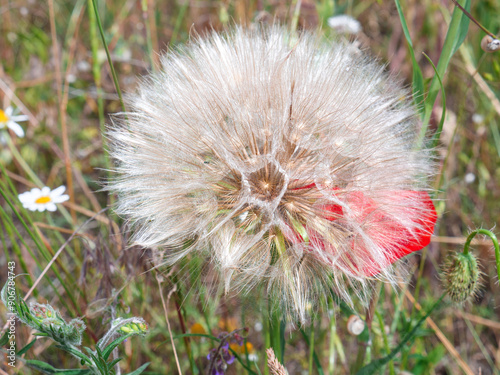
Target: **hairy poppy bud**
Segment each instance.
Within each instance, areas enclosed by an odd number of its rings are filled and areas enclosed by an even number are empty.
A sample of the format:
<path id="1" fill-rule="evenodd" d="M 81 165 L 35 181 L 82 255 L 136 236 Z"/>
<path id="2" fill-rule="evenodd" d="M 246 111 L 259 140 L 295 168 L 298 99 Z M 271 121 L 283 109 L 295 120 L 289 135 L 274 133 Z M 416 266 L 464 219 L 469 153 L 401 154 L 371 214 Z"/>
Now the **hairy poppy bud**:
<path id="1" fill-rule="evenodd" d="M 475 294 L 479 285 L 479 279 L 480 273 L 477 261 L 475 257 L 472 253 L 468 252 L 467 254 L 461 253 L 456 253 L 449 256 L 446 262 L 444 270 L 443 280 L 445 288 L 448 294 L 454 302 L 460 303 L 464 302 Z"/>

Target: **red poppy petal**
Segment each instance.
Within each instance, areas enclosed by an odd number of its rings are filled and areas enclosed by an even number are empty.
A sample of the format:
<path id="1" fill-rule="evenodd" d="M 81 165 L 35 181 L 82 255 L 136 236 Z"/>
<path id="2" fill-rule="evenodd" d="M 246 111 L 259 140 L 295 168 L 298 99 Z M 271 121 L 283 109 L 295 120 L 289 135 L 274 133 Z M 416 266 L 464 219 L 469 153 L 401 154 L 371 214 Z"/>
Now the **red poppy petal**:
<path id="1" fill-rule="evenodd" d="M 348 259 L 344 259 L 344 266 L 350 269 L 356 274 L 368 276 L 373 276 L 377 274 L 384 268 L 412 252 L 420 250 L 429 244 L 437 217 L 434 205 L 427 192 L 402 190 L 387 192 L 376 201 L 361 192 L 355 192 L 339 195 L 339 199 L 345 202 L 350 209 L 350 217 L 364 228 L 366 234 L 375 244 L 384 249 L 385 261 L 375 261 L 372 254 L 367 247 L 365 240 L 359 236 L 354 237 L 351 244 L 351 254 L 347 254 Z M 341 220 L 345 213 L 341 205 L 334 204 L 327 204 L 322 206 L 324 218 L 330 221 Z M 324 242 L 323 236 L 310 228 L 306 228 L 311 245 L 317 249 L 330 252 L 336 250 Z M 292 230 L 286 237 L 294 244 L 304 239 L 301 235 Z M 393 219 L 388 212 L 384 210 L 384 206 L 391 207 L 390 212 L 405 219 L 405 224 Z M 317 188 L 316 184 L 312 183 L 295 189 L 310 189 Z M 393 213 L 398 210 L 402 211 Z"/>
<path id="2" fill-rule="evenodd" d="M 380 272 L 384 268 L 401 258 L 428 245 L 437 219 L 437 215 L 432 201 L 428 193 L 420 191 L 394 191 L 386 193 L 382 200 L 384 204 L 379 204 L 374 200 L 360 192 L 351 193 L 343 199 L 350 208 L 355 220 L 366 229 L 367 235 L 378 245 L 385 250 L 386 262 L 375 261 L 362 238 L 354 238 L 352 242 L 352 255 L 350 264 L 348 268 L 353 268 L 353 272 L 363 274 L 367 276 L 372 276 Z M 383 209 L 384 205 L 391 206 L 391 210 L 398 207 L 403 211 L 407 226 L 391 218 Z M 339 219 L 343 214 L 342 206 L 337 205 L 325 205 L 324 210 L 333 214 L 324 217 L 331 221 Z M 315 243 L 316 248 L 325 248 L 319 245 L 317 235 Z M 357 265 L 355 259 L 362 259 L 363 265 Z"/>
<path id="3" fill-rule="evenodd" d="M 428 193 L 419 191 L 396 191 L 388 193 L 383 203 L 403 208 L 407 225 L 395 221 L 381 209 L 377 209 L 375 202 L 368 198 L 357 197 L 358 201 L 363 201 L 365 207 L 361 208 L 362 213 L 359 218 L 363 220 L 367 229 L 367 233 L 374 242 L 385 250 L 384 254 L 387 264 L 374 261 L 367 250 L 363 241 L 353 241 L 353 252 L 357 256 L 367 257 L 363 263 L 368 266 L 362 267 L 362 272 L 368 276 L 372 276 L 380 272 L 384 267 L 388 266 L 403 257 L 415 251 L 420 250 L 429 244 L 437 218 L 437 214 Z"/>

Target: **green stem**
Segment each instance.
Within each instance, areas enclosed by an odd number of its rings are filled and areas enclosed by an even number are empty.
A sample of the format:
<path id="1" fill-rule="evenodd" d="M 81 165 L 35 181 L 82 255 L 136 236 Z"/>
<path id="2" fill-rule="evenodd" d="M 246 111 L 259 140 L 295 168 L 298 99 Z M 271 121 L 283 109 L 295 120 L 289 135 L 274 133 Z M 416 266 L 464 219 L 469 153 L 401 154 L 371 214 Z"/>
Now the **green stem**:
<path id="1" fill-rule="evenodd" d="M 35 244 L 39 251 L 48 263 L 52 257 L 48 253 L 48 249 L 43 245 L 42 247 L 43 242 L 29 227 L 19 212 L 9 198 L 7 194 L 7 190 L 4 185 L 0 182 L 0 194 L 4 199 Z M 0 207 L 0 211 L 4 214 L 7 221 L 21 241 L 29 251 L 31 256 L 35 261 L 40 269 L 43 269 L 31 249 L 26 243 L 23 236 L 18 231 L 11 218 L 9 218 L 4 209 Z M 76 302 L 75 298 L 69 289 L 68 283 L 64 281 L 54 264 L 51 268 L 65 290 L 68 294 L 79 315 L 81 312 L 81 308 Z M 55 290 L 59 297 L 57 290 Z M 53 285 L 52 282 L 48 281 Z"/>
<path id="2" fill-rule="evenodd" d="M 418 274 L 416 284 L 414 295 L 416 300 L 418 300 L 420 291 L 421 283 L 422 278 L 424 270 L 426 258 L 428 250 L 428 247 L 425 247 L 422 251 L 421 255 L 421 259 L 420 261 Z M 411 318 L 413 315 L 414 310 L 415 312 L 414 306 L 410 309 L 410 314 Z"/>
<path id="3" fill-rule="evenodd" d="M 146 33 L 147 49 L 151 67 L 154 71 L 156 68 L 156 64 L 155 66 L 154 59 L 153 54 L 154 54 L 152 42 L 152 35 L 151 26 L 149 20 L 148 0 L 142 0 L 141 3 L 142 10 L 143 14 L 143 18 L 146 28 Z"/>
<path id="4" fill-rule="evenodd" d="M 266 315 L 265 311 L 265 307 L 261 310 L 264 311 L 263 316 L 264 327 L 265 333 L 265 347 L 266 349 L 271 347 L 271 331 L 269 315 Z M 269 369 L 267 365 L 265 365 L 264 368 L 264 375 L 269 375 Z"/>
<path id="5" fill-rule="evenodd" d="M 457 37 L 460 31 L 460 25 L 463 15 L 462 11 L 458 8 L 455 7 L 450 24 L 444 43 L 437 67 L 437 73 L 432 80 L 427 97 L 424 104 L 425 112 L 421 130 L 419 136 L 419 145 L 423 146 L 424 141 L 427 131 L 433 107 L 440 89 L 440 85 L 438 77 L 444 77 L 446 71 L 450 61 L 456 49 Z"/>
<path id="6" fill-rule="evenodd" d="M 329 359 L 328 374 L 334 374 L 335 364 L 335 336 L 337 335 L 336 330 L 336 324 L 335 311 L 333 311 L 330 320 L 329 325 L 330 330 L 329 349 Z M 333 310 L 334 305 L 333 301 L 331 301 L 331 306 Z"/>
<path id="7" fill-rule="evenodd" d="M 492 240 L 494 247 L 496 263 L 497 273 L 499 280 L 500 278 L 500 249 L 497 237 L 494 233 L 488 230 L 484 229 L 477 229 L 470 233 L 464 245 L 463 253 L 466 255 L 469 253 L 469 249 L 472 239 L 478 234 L 483 234 L 488 236 Z"/>
<path id="8" fill-rule="evenodd" d="M 98 54 L 99 43 L 96 28 L 97 30 L 96 12 L 92 0 L 88 0 L 89 31 L 92 56 L 92 70 L 94 81 L 96 88 L 99 122 L 103 146 L 106 147 L 106 139 L 103 135 L 105 134 L 105 129 L 104 106 L 101 77 L 101 68 L 99 63 Z M 109 178 L 111 175 L 111 162 L 110 164 L 108 153 L 104 153 L 107 172 Z"/>
<path id="9" fill-rule="evenodd" d="M 370 302 L 367 312 L 365 321 L 371 338 L 371 334 L 372 322 L 374 317 L 378 302 L 382 286 L 382 282 L 378 281 L 375 287 L 374 293 Z M 357 370 L 361 368 L 371 355 L 371 339 L 366 342 L 359 342 L 358 351 L 354 369 Z"/>
<path id="10" fill-rule="evenodd" d="M 169 44 L 172 45 L 176 42 L 182 23 L 184 16 L 189 5 L 189 1 L 185 0 L 179 11 L 179 13 L 176 19 L 175 25 L 172 34 Z"/>
<path id="11" fill-rule="evenodd" d="M 114 68 L 109 50 L 107 44 L 105 37 L 104 32 L 99 14 L 97 7 L 96 0 L 92 0 L 92 2 L 94 9 L 98 26 L 102 40 L 105 50 L 108 62 L 111 72 L 113 80 L 123 111 L 126 112 L 126 108 L 123 99 L 117 76 Z"/>
<path id="12" fill-rule="evenodd" d="M 301 0 L 297 0 L 294 5 L 294 11 L 292 20 L 291 25 L 291 32 L 294 33 L 296 32 L 298 24 L 299 16 L 300 16 L 301 4 L 302 1 Z"/>
<path id="13" fill-rule="evenodd" d="M 443 300 L 447 293 L 443 293 L 433 306 L 428 311 L 415 325 L 410 332 L 408 332 L 398 345 L 398 346 L 391 351 L 388 355 L 382 358 L 373 361 L 369 364 L 360 370 L 356 372 L 356 375 L 363 375 L 374 374 L 390 361 L 394 359 L 397 354 L 405 347 L 407 343 L 411 341 L 415 336 L 418 330 L 436 308 L 441 304 Z"/>
<path id="14" fill-rule="evenodd" d="M 312 317 L 311 320 L 310 330 L 309 347 L 309 363 L 308 374 L 311 375 L 313 374 L 313 359 L 314 349 L 315 339 L 314 334 L 315 336 L 314 325 L 314 321 Z"/>
<path id="15" fill-rule="evenodd" d="M 376 317 L 377 317 L 384 344 L 384 348 L 387 354 L 391 353 L 390 352 L 390 348 L 388 339 L 387 335 L 385 331 L 385 326 L 383 318 L 381 314 L 376 310 L 375 313 Z M 395 375 L 395 371 L 394 364 L 392 360 L 390 360 L 389 363 L 389 371 L 390 375 Z"/>

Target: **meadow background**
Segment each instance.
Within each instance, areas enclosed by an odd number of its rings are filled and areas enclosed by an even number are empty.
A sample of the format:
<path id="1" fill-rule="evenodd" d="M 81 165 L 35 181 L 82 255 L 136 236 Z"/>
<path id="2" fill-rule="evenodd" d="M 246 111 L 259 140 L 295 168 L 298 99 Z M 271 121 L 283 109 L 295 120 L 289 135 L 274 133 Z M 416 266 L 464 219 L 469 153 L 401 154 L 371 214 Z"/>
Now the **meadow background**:
<path id="1" fill-rule="evenodd" d="M 112 113 L 122 110 L 91 0 L 0 0 L 0 109 L 14 106 L 30 119 L 21 123 L 26 135 L 22 139 L 0 128 L 1 197 L 0 222 L 0 284 L 7 282 L 7 262 L 16 261 L 16 273 L 27 273 L 15 281 L 19 291 L 23 296 L 76 229 L 93 217 L 67 244 L 39 282 L 28 300 L 48 303 L 59 309 L 65 318 L 82 317 L 88 326 L 83 343 L 91 348 L 106 331 L 112 318 L 141 316 L 150 324 L 148 336 L 130 338 L 119 347 L 123 374 L 151 362 L 144 374 L 175 374 L 177 370 L 172 342 L 183 374 L 206 373 L 208 352 L 217 344 L 210 337 L 179 336 L 186 333 L 214 335 L 248 326 L 246 351 L 237 346 L 246 369 L 237 361 L 228 367 L 227 374 L 265 373 L 266 322 L 264 317 L 265 301 L 237 296 L 213 296 L 205 303 L 204 291 L 190 292 L 190 276 L 180 279 L 175 272 L 180 268 L 154 270 L 151 250 L 129 246 L 127 228 L 112 210 L 100 211 L 113 204 L 114 198 L 101 190 L 110 166 L 103 131 Z M 290 374 L 342 374 L 354 373 L 365 363 L 388 354 L 443 292 L 439 276 L 447 252 L 461 250 L 469 231 L 480 228 L 495 229 L 500 213 L 500 52 L 487 54 L 480 47 L 484 33 L 471 22 L 462 44 L 451 59 L 442 78 L 446 95 L 446 116 L 438 144 L 440 172 L 433 183 L 439 220 L 431 246 L 409 258 L 414 273 L 410 284 L 397 290 L 384 286 L 368 313 L 362 307 L 332 304 L 315 318 L 312 326 L 286 330 L 284 363 Z M 364 29 L 354 39 L 410 87 L 415 80 L 411 53 L 397 8 L 394 1 L 326 1 L 206 0 L 111 0 L 97 2 L 103 31 L 120 88 L 124 93 L 133 92 L 140 77 L 158 68 L 160 54 L 188 40 L 192 35 L 220 29 L 237 22 L 248 26 L 255 22 L 297 24 L 297 29 L 320 29 L 325 38 L 338 38 L 328 26 L 328 17 L 346 13 L 359 21 Z M 378 373 L 405 374 L 500 374 L 500 292 L 493 248 L 490 240 L 477 236 L 471 244 L 482 271 L 482 285 L 474 299 L 462 305 L 442 304 L 394 358 Z M 448 0 L 408 0 L 398 2 L 406 19 L 416 62 L 421 70 L 426 93 L 435 70 L 423 52 L 436 64 L 441 56 L 454 5 Z M 55 212 L 26 212 L 16 195 L 44 185 L 54 188 L 64 184 L 71 198 Z M 55 347 L 50 339 L 39 338 L 22 357 L 44 361 L 60 369 L 78 368 L 78 361 Z M 471 1 L 470 13 L 484 26 L 496 34 L 500 29 L 500 0 Z M 348 331 L 348 320 L 355 311 L 367 324 L 366 334 L 356 336 Z M 440 94 L 432 111 L 428 111 L 430 135 L 438 129 L 443 105 Z M 18 323 L 15 338 L 19 349 L 33 340 L 33 331 Z M 29 375 L 39 373 L 18 360 L 16 373 Z M 4 358 L 0 358 L 0 374 L 12 373 Z M 0 326 L 6 323 L 6 308 L 0 305 Z"/>

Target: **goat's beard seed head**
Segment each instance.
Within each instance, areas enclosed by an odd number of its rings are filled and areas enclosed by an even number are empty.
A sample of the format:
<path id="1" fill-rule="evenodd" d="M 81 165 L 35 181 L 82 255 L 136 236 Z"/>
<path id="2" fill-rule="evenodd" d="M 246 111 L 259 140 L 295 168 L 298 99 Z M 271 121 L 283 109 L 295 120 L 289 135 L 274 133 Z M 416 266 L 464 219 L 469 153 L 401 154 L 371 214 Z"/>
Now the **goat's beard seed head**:
<path id="1" fill-rule="evenodd" d="M 112 154 L 117 164 L 117 177 L 108 187 L 119 195 L 117 211 L 129 219 L 135 230 L 135 243 L 162 251 L 166 262 L 172 264 L 183 258 L 204 258 L 216 270 L 226 291 L 249 292 L 259 285 L 295 319 L 307 321 L 310 307 L 333 291 L 349 301 L 353 293 L 367 297 L 371 280 L 395 281 L 394 261 L 426 245 L 435 221 L 435 212 L 426 192 L 425 180 L 433 170 L 428 151 L 416 148 L 417 122 L 414 108 L 405 98 L 407 93 L 375 62 L 365 56 L 354 45 L 340 42 L 324 43 L 317 36 L 305 33 L 297 39 L 280 26 L 252 32 L 237 28 L 223 35 L 215 34 L 192 42 L 178 52 L 172 52 L 163 57 L 163 69 L 141 83 L 139 94 L 128 97 L 131 112 L 116 120 L 109 132 Z"/>

